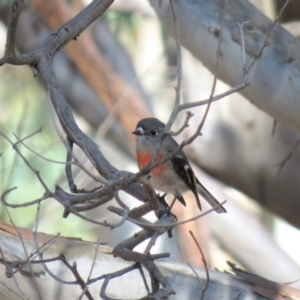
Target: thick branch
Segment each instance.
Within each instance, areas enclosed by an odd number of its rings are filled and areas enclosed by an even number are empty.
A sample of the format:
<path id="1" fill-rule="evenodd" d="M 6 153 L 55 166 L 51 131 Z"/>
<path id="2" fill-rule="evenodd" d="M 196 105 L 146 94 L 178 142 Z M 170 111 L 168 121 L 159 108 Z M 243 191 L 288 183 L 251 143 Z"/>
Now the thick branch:
<path id="1" fill-rule="evenodd" d="M 248 67 L 258 53 L 260 55 L 250 72 L 248 76 L 250 86 L 240 92 L 259 108 L 263 110 L 277 120 L 294 129 L 300 130 L 300 102 L 296 101 L 300 91 L 300 55 L 298 50 L 300 46 L 299 40 L 277 24 L 271 31 L 267 44 L 262 53 L 259 50 L 264 43 L 272 22 L 251 4 L 247 1 L 233 0 L 229 2 L 229 7 L 225 18 L 223 39 L 222 54 L 220 58 L 219 78 L 232 86 L 237 85 L 243 78 L 242 58 L 240 48 L 241 40 L 239 29 L 235 24 L 250 21 L 244 27 L 246 61 Z M 182 44 L 196 57 L 203 62 L 205 66 L 214 71 L 216 59 L 216 52 L 220 30 L 220 21 L 224 0 L 209 1 L 200 0 L 198 1 L 178 1 L 177 5 L 179 30 Z M 171 9 L 167 1 L 149 0 L 169 34 L 176 37 Z"/>

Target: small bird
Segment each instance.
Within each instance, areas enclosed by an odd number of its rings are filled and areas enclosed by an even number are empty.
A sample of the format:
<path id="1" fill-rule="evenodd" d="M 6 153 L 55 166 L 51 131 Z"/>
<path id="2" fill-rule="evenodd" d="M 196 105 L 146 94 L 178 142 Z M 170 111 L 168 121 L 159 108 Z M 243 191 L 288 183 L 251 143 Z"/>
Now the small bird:
<path id="1" fill-rule="evenodd" d="M 186 207 L 186 203 L 181 194 L 189 190 L 194 194 L 198 208 L 202 210 L 198 193 L 213 207 L 220 205 L 219 201 L 202 185 L 196 177 L 183 150 L 180 150 L 177 154 L 166 162 L 150 171 L 150 183 L 155 189 L 163 192 L 172 194 Z M 139 121 L 133 134 L 136 135 L 136 153 L 138 166 L 140 170 L 149 164 L 154 154 L 157 153 L 155 162 L 160 161 L 175 151 L 179 146 L 177 142 L 169 135 L 166 136 L 161 143 L 161 134 L 164 130 L 166 126 L 163 122 L 155 118 L 146 118 Z M 223 206 L 217 206 L 216 212 L 220 213 L 227 212 Z"/>

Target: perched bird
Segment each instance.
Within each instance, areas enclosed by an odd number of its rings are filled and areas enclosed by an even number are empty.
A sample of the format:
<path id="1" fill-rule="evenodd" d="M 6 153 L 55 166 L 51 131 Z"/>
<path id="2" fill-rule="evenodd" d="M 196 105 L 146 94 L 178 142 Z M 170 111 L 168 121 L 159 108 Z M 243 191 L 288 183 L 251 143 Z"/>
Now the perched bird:
<path id="1" fill-rule="evenodd" d="M 199 193 L 213 208 L 220 204 L 218 200 L 202 185 L 196 177 L 183 150 L 180 150 L 176 155 L 163 164 L 152 169 L 150 173 L 150 183 L 155 189 L 163 192 L 172 194 L 186 207 L 185 201 L 182 196 L 183 193 L 189 190 L 194 194 L 198 207 L 201 211 L 201 206 L 198 194 Z M 146 118 L 139 121 L 133 134 L 136 135 L 136 153 L 138 166 L 140 170 L 149 164 L 154 154 L 157 153 L 155 162 L 160 161 L 175 151 L 180 146 L 169 134 L 161 141 L 161 134 L 164 130 L 166 126 L 163 122 L 155 118 Z M 220 206 L 215 209 L 219 213 L 227 212 L 223 206 Z"/>

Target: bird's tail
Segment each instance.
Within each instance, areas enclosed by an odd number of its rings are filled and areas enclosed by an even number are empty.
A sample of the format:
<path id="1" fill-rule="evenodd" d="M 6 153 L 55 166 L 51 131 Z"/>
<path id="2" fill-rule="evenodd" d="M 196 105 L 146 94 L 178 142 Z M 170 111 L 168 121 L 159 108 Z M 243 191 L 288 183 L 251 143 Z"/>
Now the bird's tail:
<path id="1" fill-rule="evenodd" d="M 210 204 L 213 208 L 217 206 L 219 206 L 214 210 L 218 213 L 224 213 L 228 212 L 226 210 L 214 196 L 199 182 L 197 182 L 197 192 Z"/>

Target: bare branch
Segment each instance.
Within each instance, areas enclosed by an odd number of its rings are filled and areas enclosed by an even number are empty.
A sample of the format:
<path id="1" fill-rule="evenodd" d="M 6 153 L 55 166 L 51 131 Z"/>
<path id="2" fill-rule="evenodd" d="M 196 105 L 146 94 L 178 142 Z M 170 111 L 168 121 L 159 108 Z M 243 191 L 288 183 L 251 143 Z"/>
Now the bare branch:
<path id="1" fill-rule="evenodd" d="M 40 128 L 34 132 L 28 135 L 22 139 L 19 139 L 15 133 L 14 134 L 14 135 L 18 140 L 19 141 L 14 144 L 17 145 L 19 143 L 23 143 L 26 139 L 30 138 L 35 135 L 42 132 L 43 128 L 42 126 L 41 128 Z"/>
<path id="2" fill-rule="evenodd" d="M 180 104 L 181 91 L 182 73 L 182 64 L 181 53 L 180 38 L 178 22 L 177 14 L 175 5 L 173 0 L 169 0 L 172 12 L 174 22 L 176 38 L 175 37 L 176 42 L 177 54 L 177 85 L 175 89 L 176 93 L 176 96 L 173 110 L 166 127 L 168 128 L 166 129 L 170 129 L 178 113 L 177 111 Z"/>
<path id="3" fill-rule="evenodd" d="M 211 90 L 211 93 L 209 98 L 210 100 L 206 107 L 203 117 L 200 124 L 197 129 L 197 133 L 201 133 L 202 128 L 208 115 L 208 113 L 210 109 L 211 103 L 211 99 L 212 99 L 214 95 L 217 82 L 219 65 L 219 61 L 221 53 L 221 46 L 223 35 L 223 29 L 225 16 L 227 11 L 228 1 L 229 0 L 225 0 L 221 17 L 220 27 L 220 31 L 217 50 L 216 56 L 217 55 L 216 65 L 214 75 L 213 82 Z"/>
<path id="4" fill-rule="evenodd" d="M 194 235 L 192 231 L 189 231 L 189 232 L 195 243 L 196 244 L 199 251 L 201 253 L 202 261 L 204 265 L 207 279 L 206 282 L 205 286 L 202 292 L 201 299 L 199 300 L 203 300 L 206 292 L 209 286 L 210 280 L 208 269 L 207 263 L 203 252 L 201 247 Z M 199 278 L 197 274 L 196 273 L 197 278 Z"/>
<path id="5" fill-rule="evenodd" d="M 9 63 L 17 65 L 29 64 L 29 65 L 33 64 L 36 60 L 37 57 L 35 53 L 30 53 L 26 55 L 17 55 L 15 52 L 15 40 L 16 32 L 18 21 L 22 8 L 24 1 L 25 0 L 14 0 L 12 7 L 12 13 L 11 13 L 9 22 L 6 43 L 4 57 L 0 59 L 0 66 L 1 66 L 5 63 Z"/>
<path id="6" fill-rule="evenodd" d="M 294 145 L 286 157 L 280 162 L 275 165 L 276 166 L 278 166 L 278 168 L 277 174 L 278 176 L 285 165 L 291 158 L 294 154 L 298 147 L 300 143 L 300 139 L 298 139 L 298 140 Z"/>
<path id="7" fill-rule="evenodd" d="M 265 48 L 268 44 L 268 41 L 270 37 L 272 31 L 281 18 L 283 13 L 287 6 L 292 0 L 286 0 L 285 4 L 284 4 L 279 12 L 271 25 L 268 29 L 267 33 L 263 42 L 261 46 L 258 50 L 253 59 L 249 65 L 247 69 L 247 73 L 249 73 L 256 61 L 261 57 L 263 52 Z"/>
<path id="8" fill-rule="evenodd" d="M 248 24 L 249 22 L 250 21 L 246 21 L 241 23 L 237 23 L 237 25 L 240 31 L 241 41 L 242 60 L 243 64 L 244 80 L 245 82 L 246 80 L 246 76 L 247 72 L 246 61 L 245 47 L 244 30 L 244 25 Z"/>
<path id="9" fill-rule="evenodd" d="M 12 146 L 13 148 L 18 154 L 29 168 L 36 176 L 39 181 L 44 188 L 47 193 L 50 193 L 50 191 L 40 174 L 40 172 L 33 167 L 26 158 L 21 152 L 15 144 L 0 130 L 0 135 L 4 137 Z"/>

